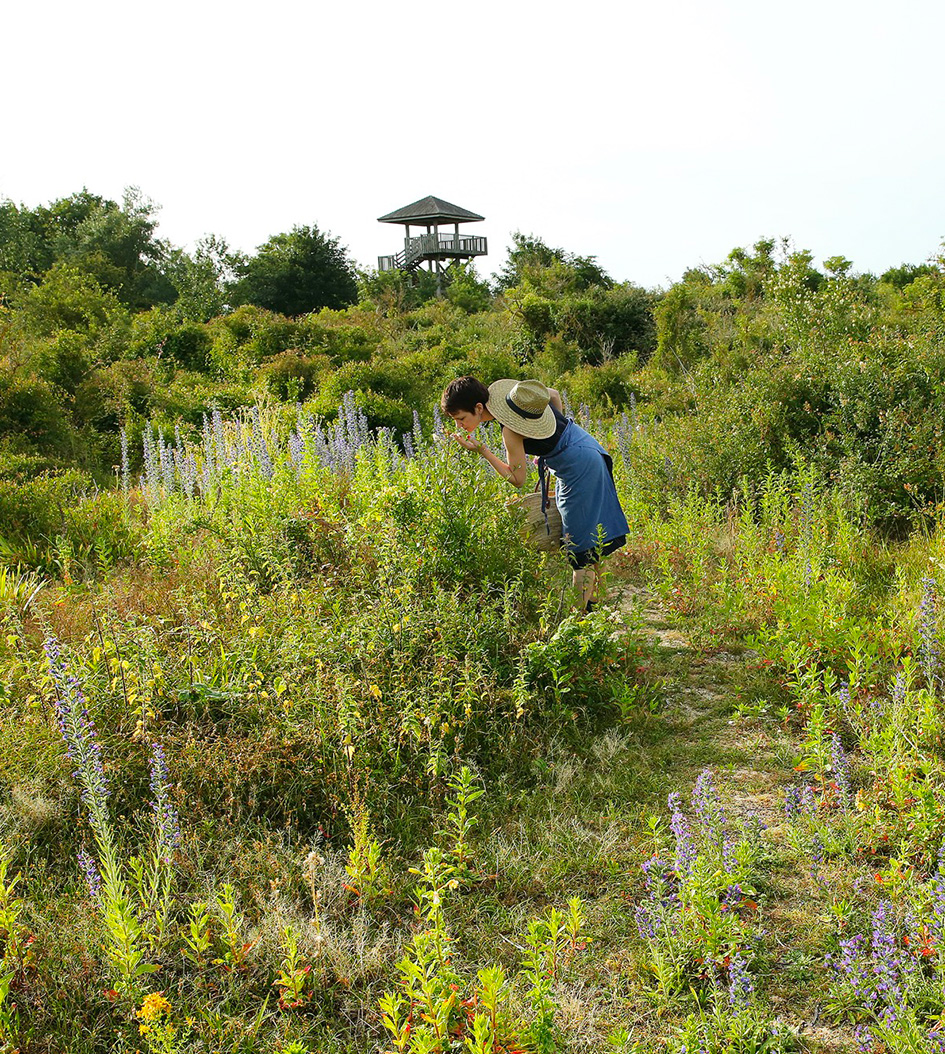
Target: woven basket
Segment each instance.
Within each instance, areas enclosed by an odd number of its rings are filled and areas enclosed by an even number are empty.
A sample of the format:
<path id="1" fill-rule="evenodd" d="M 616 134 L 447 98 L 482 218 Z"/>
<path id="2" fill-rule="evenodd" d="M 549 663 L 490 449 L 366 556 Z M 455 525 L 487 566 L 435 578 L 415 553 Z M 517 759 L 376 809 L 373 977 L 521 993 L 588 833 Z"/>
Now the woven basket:
<path id="1" fill-rule="evenodd" d="M 540 490 L 520 497 L 517 502 L 525 512 L 526 538 L 529 544 L 543 551 L 556 551 L 560 548 L 562 533 L 562 521 L 553 494 L 549 493 L 546 507 L 547 523 L 541 509 L 542 499 Z"/>

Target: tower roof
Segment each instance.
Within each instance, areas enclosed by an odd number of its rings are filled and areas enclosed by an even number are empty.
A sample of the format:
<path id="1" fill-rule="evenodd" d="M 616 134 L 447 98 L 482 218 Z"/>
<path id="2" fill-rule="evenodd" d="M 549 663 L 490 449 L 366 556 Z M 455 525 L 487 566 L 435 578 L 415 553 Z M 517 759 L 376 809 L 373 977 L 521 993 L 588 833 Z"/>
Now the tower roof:
<path id="1" fill-rule="evenodd" d="M 378 222 L 413 224 L 443 222 L 466 222 L 481 221 L 485 217 L 430 195 L 378 218 Z"/>

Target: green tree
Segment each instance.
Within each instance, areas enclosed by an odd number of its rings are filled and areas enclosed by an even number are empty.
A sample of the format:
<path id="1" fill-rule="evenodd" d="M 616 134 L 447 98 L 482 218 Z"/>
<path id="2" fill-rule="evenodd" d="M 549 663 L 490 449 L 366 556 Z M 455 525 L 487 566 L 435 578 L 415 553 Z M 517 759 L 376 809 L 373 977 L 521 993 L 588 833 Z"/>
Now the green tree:
<path id="1" fill-rule="evenodd" d="M 121 205 L 86 190 L 33 209 L 4 202 L 0 207 L 0 270 L 15 274 L 21 281 L 39 283 L 44 273 L 59 262 L 92 275 L 101 287 L 114 293 L 125 305 L 135 309 L 172 301 L 177 294 L 163 272 L 168 246 L 156 237 L 156 206 L 135 187 L 126 188 Z"/>
<path id="2" fill-rule="evenodd" d="M 32 287 L 15 301 L 17 328 L 34 336 L 43 337 L 52 336 L 63 330 L 69 330 L 96 335 L 127 314 L 114 292 L 104 289 L 92 275 L 73 265 L 58 263 L 47 272 L 41 285 Z"/>
<path id="3" fill-rule="evenodd" d="M 75 437 L 68 412 L 64 412 L 59 392 L 47 381 L 32 374 L 0 367 L 0 448 L 23 452 L 40 452 L 45 454 L 65 456 L 75 453 Z"/>
<path id="4" fill-rule="evenodd" d="M 242 259 L 237 266 L 238 279 L 230 288 L 229 295 L 232 305 L 251 304 L 289 316 L 297 316 L 326 307 L 338 309 L 357 302 L 358 292 L 354 268 L 338 239 L 320 232 L 317 227 L 297 226 L 290 232 L 275 235 L 258 248 L 255 256 Z"/>
<path id="5" fill-rule="evenodd" d="M 578 256 L 560 248 L 552 248 L 538 237 L 517 232 L 513 236 L 513 245 L 497 278 L 498 290 L 503 291 L 526 283 L 545 292 L 580 292 L 595 286 L 608 289 L 614 285 L 613 280 L 599 265 L 594 256 Z"/>
<path id="6" fill-rule="evenodd" d="M 920 277 L 934 273 L 935 269 L 932 264 L 928 263 L 916 265 L 903 263 L 899 266 L 890 268 L 883 273 L 880 280 L 898 289 L 902 289 L 914 282 Z"/>
<path id="7" fill-rule="evenodd" d="M 387 316 L 400 315 L 413 310 L 421 305 L 437 298 L 438 288 L 435 274 L 422 268 L 412 274 L 400 270 L 380 271 L 365 271 L 359 273 L 359 301 L 362 305 L 369 306 Z"/>
<path id="8" fill-rule="evenodd" d="M 174 308 L 183 320 L 203 323 L 221 314 L 226 307 L 226 288 L 235 280 L 237 259 L 230 250 L 225 240 L 214 235 L 210 235 L 197 241 L 193 255 L 176 248 L 169 250 L 166 274 L 177 293 Z"/>
<path id="9" fill-rule="evenodd" d="M 723 265 L 715 270 L 718 277 L 724 279 L 722 290 L 726 296 L 737 299 L 750 301 L 760 299 L 765 295 L 765 286 L 777 269 L 775 254 L 776 243 L 774 239 L 760 239 L 753 245 L 753 252 L 741 247 L 734 248 Z"/>
<path id="10" fill-rule="evenodd" d="M 466 264 L 458 264 L 453 270 L 453 276 L 446 288 L 445 296 L 449 302 L 470 314 L 487 310 L 491 305 L 493 297 L 488 283 L 478 277 L 473 262 Z"/>
<path id="11" fill-rule="evenodd" d="M 22 280 L 34 280 L 52 264 L 53 256 L 42 221 L 33 211 L 6 200 L 0 202 L 0 272 L 5 272 Z"/>

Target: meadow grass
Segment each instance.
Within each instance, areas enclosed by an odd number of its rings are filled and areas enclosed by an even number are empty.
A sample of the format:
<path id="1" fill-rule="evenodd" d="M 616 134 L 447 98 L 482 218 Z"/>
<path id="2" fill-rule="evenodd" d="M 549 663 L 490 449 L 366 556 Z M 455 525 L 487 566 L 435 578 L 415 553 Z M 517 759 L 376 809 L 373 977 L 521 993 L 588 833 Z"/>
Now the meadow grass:
<path id="1" fill-rule="evenodd" d="M 527 547 L 516 511 L 491 475 L 415 427 L 408 449 L 369 430 L 350 403 L 329 432 L 312 419 L 259 412 L 231 421 L 214 417 L 194 446 L 151 436 L 140 490 L 130 487 L 119 511 L 136 556 L 51 580 L 9 574 L 0 579 L 3 706 L 0 1043 L 24 1051 L 574 1051 L 876 1049 L 939 1041 L 942 790 L 938 599 L 939 533 L 881 545 L 840 497 L 810 471 L 751 480 L 725 499 L 669 492 L 659 427 L 617 421 L 610 436 L 631 542 L 613 564 L 613 605 L 586 619 L 571 614 L 564 564 Z"/>

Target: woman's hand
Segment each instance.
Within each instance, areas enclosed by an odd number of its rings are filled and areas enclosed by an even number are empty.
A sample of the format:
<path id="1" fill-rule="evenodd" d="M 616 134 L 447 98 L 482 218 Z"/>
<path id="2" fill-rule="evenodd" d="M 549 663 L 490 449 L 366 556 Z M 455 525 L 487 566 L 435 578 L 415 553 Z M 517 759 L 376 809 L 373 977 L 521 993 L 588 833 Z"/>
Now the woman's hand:
<path id="1" fill-rule="evenodd" d="M 480 451 L 482 447 L 482 442 L 471 434 L 464 435 L 460 433 L 451 433 L 451 436 L 460 446 L 469 451 Z"/>

